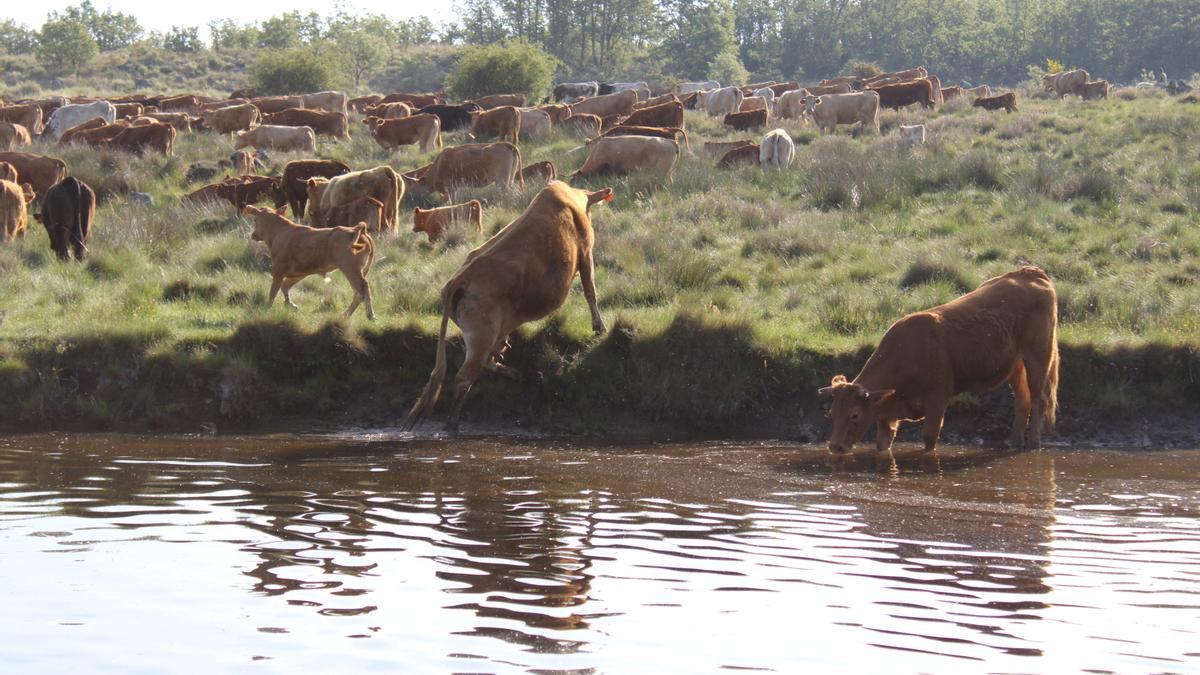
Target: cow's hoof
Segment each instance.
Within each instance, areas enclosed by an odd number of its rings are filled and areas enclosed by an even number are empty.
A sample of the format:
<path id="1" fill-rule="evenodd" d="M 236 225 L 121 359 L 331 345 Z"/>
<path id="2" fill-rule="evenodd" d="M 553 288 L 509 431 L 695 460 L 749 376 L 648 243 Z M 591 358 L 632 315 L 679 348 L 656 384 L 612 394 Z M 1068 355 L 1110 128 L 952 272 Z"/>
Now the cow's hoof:
<path id="1" fill-rule="evenodd" d="M 376 321 L 376 316 L 374 312 L 369 312 L 367 315 L 368 320 L 372 321 Z"/>

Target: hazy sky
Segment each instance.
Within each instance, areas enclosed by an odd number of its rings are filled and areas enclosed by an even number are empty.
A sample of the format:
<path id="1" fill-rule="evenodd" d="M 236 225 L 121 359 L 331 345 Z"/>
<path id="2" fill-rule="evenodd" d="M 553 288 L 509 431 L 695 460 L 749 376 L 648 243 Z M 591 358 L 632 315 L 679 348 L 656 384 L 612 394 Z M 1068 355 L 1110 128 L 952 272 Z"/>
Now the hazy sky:
<path id="1" fill-rule="evenodd" d="M 209 20 L 231 18 L 241 23 L 256 21 L 285 12 L 295 10 L 305 14 L 312 10 L 326 16 L 343 7 L 352 14 L 383 14 L 394 19 L 407 18 L 423 15 L 429 16 L 437 24 L 449 17 L 452 7 L 452 0 L 355 0 L 351 2 L 331 2 L 327 0 L 122 0 L 116 3 L 105 0 L 91 0 L 100 11 L 108 8 L 136 16 L 141 24 L 149 29 L 164 31 L 174 26 L 206 26 Z M 39 27 L 44 21 L 48 12 L 78 3 L 82 0 L 45 0 L 38 2 L 6 0 L 0 10 L 0 18 L 9 18 L 32 27 Z"/>

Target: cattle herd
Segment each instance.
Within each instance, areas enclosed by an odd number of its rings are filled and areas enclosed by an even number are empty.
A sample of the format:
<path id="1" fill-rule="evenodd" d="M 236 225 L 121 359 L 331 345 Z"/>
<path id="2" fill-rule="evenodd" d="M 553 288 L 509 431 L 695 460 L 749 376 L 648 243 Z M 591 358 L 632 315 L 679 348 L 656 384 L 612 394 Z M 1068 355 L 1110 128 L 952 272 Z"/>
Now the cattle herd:
<path id="1" fill-rule="evenodd" d="M 306 276 L 342 270 L 355 294 L 348 316 L 362 303 L 374 319 L 368 275 L 377 251 L 375 233 L 400 227 L 400 200 L 410 191 L 449 198 L 458 187 L 547 183 L 519 217 L 473 251 L 441 291 L 442 315 L 434 371 L 407 419 L 414 426 L 436 404 L 446 372 L 446 330 L 451 319 L 461 328 L 466 355 L 455 379 L 454 425 L 464 398 L 483 370 L 516 376 L 503 362 L 510 333 L 523 323 L 546 317 L 562 306 L 578 274 L 597 335 L 606 330 L 596 302 L 590 207 L 613 199 L 611 188 L 588 192 L 559 181 L 553 162 L 523 165 L 519 141 L 558 128 L 585 138 L 586 161 L 570 178 L 652 171 L 669 178 L 689 146 L 684 110 L 701 110 L 736 131 L 764 130 L 760 139 L 704 143 L 720 168 L 753 164 L 782 171 L 792 164 L 796 148 L 785 129 L 766 130 L 773 119 L 811 120 L 822 133 L 833 133 L 841 125 L 879 134 L 881 110 L 916 105 L 930 108 L 960 97 L 985 110 L 1018 110 L 1015 92 L 994 93 L 989 86 L 943 86 L 938 77 L 919 67 L 869 77 L 841 76 L 804 87 L 795 82 L 724 86 L 714 81 L 682 83 L 676 90 L 656 96 L 646 82 L 559 84 L 541 105 L 531 105 L 524 95 L 494 95 L 459 103 L 448 103 L 440 93 L 398 93 L 350 98 L 340 92 L 266 97 L 241 89 L 224 100 L 193 95 L 27 100 L 0 105 L 0 213 L 5 241 L 23 235 L 34 206 L 58 258 L 84 259 L 96 204 L 94 190 L 70 175 L 63 160 L 19 151 L 36 136 L 54 142 L 170 156 L 179 133 L 232 134 L 234 176 L 196 189 L 182 198 L 189 201 L 227 201 L 253 221 L 252 237 L 270 250 L 272 280 L 268 305 L 281 290 L 289 306 L 291 287 Z M 925 420 L 925 449 L 935 448 L 947 403 L 958 392 L 986 390 L 1010 382 L 1016 397 L 1012 442 L 1037 446 L 1043 423 L 1053 423 L 1057 397 L 1056 301 L 1053 284 L 1043 270 L 1027 267 L 996 278 L 951 303 L 905 317 L 889 328 L 875 353 L 854 381 L 838 375 L 821 393 L 832 398 L 830 451 L 847 453 L 873 424 L 879 451 L 889 450 L 900 421 Z M 362 125 L 386 151 L 413 144 L 423 153 L 438 152 L 430 163 L 402 173 L 387 165 L 356 170 L 340 160 L 316 158 L 319 136 L 338 142 L 350 139 L 351 123 Z M 483 203 L 475 201 L 414 211 L 413 230 L 436 242 L 455 226 L 482 232 Z M 1060 97 L 1106 98 L 1109 84 L 1076 70 L 1045 76 L 1044 88 Z M 259 175 L 267 152 L 298 152 L 306 157 L 287 162 L 277 176 Z M 923 124 L 900 127 L 900 142 L 919 145 L 927 136 Z M 442 134 L 460 130 L 473 142 L 444 147 Z"/>

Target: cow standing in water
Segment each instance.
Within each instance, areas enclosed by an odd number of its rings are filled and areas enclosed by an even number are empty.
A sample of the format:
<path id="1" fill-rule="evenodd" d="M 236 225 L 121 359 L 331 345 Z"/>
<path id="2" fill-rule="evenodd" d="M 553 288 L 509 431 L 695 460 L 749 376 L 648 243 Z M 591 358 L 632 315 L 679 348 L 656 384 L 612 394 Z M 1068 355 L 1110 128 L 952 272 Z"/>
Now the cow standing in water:
<path id="1" fill-rule="evenodd" d="M 905 316 L 891 326 L 857 377 L 851 382 L 840 374 L 818 393 L 833 399 L 829 414 L 833 426 L 828 447 L 833 454 L 849 453 L 871 424 L 876 424 L 876 445 L 878 452 L 889 452 L 901 421 L 924 421 L 923 438 L 926 452 L 936 449 L 948 403 L 957 393 L 989 391 L 1008 381 L 1016 398 L 1010 444 L 1038 449 L 1043 425 L 1052 426 L 1056 418 L 1059 362 L 1056 333 L 1057 303 L 1053 282 L 1042 269 L 1027 266 L 984 282 L 978 289 L 944 305 Z"/>

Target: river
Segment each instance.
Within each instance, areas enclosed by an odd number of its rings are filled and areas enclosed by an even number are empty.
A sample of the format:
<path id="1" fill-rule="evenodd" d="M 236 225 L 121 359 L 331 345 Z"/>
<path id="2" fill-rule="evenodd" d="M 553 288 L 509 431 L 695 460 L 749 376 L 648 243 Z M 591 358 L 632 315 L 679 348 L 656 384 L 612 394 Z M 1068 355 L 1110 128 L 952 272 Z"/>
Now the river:
<path id="1" fill-rule="evenodd" d="M 122 672 L 710 672 L 725 669 L 903 672 L 1195 671 L 1200 668 L 1200 451 L 1047 450 L 1006 456 L 965 468 L 874 472 L 801 469 L 793 461 L 797 446 L 729 443 L 595 446 L 545 439 L 410 439 L 390 434 L 349 433 L 331 436 L 153 437 L 110 435 L 37 435 L 0 438 L 0 661 L 10 673 Z"/>

